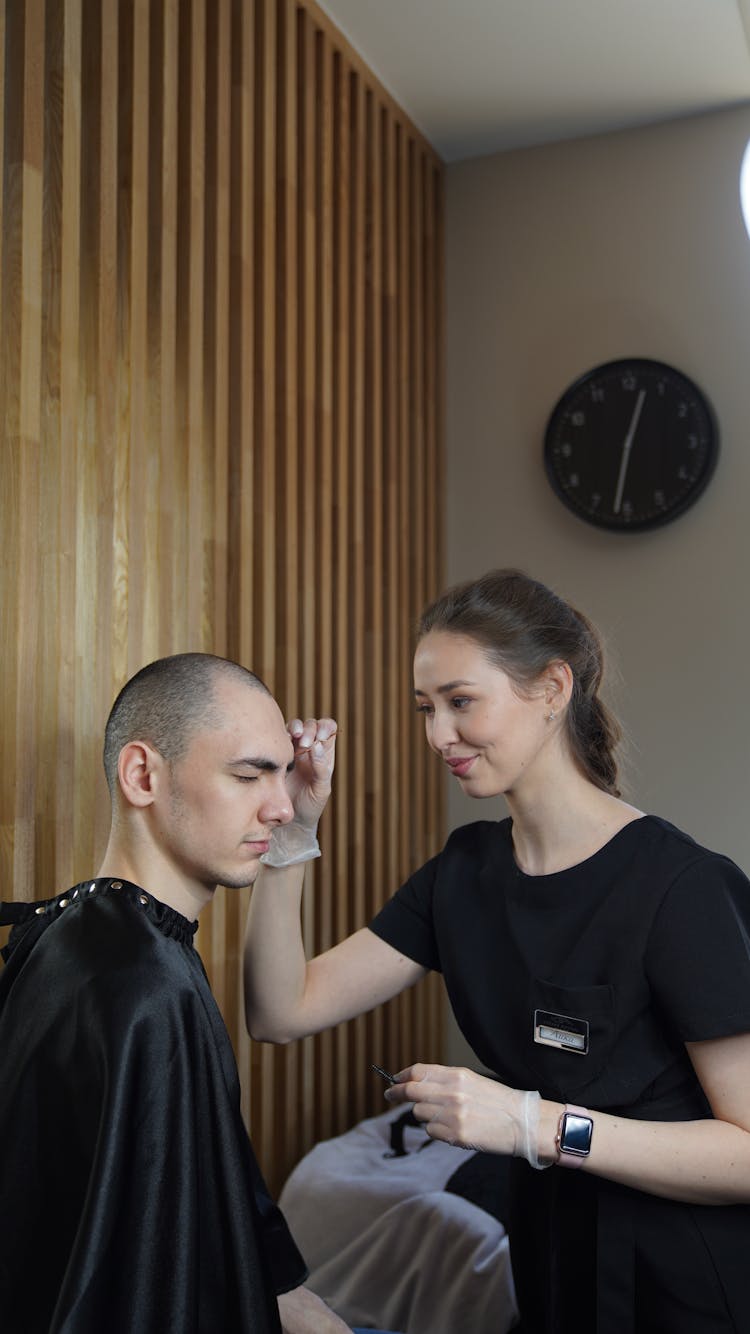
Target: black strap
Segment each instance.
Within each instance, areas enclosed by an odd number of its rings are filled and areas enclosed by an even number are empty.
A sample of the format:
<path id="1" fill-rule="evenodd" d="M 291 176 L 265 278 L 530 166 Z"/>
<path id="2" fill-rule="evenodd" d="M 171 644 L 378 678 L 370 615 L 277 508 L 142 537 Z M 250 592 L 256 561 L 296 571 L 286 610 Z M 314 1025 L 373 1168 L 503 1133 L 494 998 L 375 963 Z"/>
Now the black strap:
<path id="1" fill-rule="evenodd" d="M 35 914 L 39 904 L 25 901 L 9 901 L 0 903 L 0 926 L 22 923 L 28 920 Z"/>

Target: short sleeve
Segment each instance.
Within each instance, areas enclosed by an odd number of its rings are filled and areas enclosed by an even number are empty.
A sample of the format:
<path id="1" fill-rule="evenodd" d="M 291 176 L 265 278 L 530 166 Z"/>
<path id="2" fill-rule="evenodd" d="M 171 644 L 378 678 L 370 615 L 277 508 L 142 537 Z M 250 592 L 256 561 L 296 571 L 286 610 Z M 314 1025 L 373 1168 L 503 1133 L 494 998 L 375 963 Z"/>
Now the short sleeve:
<path id="1" fill-rule="evenodd" d="M 646 953 L 646 970 L 655 998 L 683 1041 L 709 1040 L 750 1031 L 750 882 L 737 866 L 724 857 L 708 854 L 691 863 L 676 879 L 666 895 L 653 924 Z"/>
<path id="2" fill-rule="evenodd" d="M 373 932 L 404 955 L 426 968 L 441 971 L 440 958 L 433 923 L 433 895 L 440 859 L 440 854 L 426 863 L 408 879 L 385 905 L 369 925 Z"/>

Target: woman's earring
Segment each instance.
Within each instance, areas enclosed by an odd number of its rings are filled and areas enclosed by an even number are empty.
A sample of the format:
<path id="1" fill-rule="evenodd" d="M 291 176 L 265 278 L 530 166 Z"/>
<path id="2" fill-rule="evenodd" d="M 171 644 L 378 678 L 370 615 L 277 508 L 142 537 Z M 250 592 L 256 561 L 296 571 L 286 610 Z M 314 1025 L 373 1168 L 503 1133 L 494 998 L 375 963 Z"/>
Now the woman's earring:
<path id="1" fill-rule="evenodd" d="M 555 720 L 556 715 L 553 709 L 547 716 L 547 721 L 551 722 Z"/>

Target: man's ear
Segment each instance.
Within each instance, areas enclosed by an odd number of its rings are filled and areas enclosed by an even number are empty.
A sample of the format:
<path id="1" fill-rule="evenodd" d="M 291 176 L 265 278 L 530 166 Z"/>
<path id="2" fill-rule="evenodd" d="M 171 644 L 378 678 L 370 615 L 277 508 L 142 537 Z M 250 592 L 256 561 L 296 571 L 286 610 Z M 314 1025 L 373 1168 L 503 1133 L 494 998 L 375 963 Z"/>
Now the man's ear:
<path id="1" fill-rule="evenodd" d="M 118 776 L 120 788 L 125 801 L 132 806 L 143 808 L 153 804 L 161 770 L 164 766 L 164 759 L 148 742 L 135 740 L 126 744 L 121 750 L 118 761 Z"/>

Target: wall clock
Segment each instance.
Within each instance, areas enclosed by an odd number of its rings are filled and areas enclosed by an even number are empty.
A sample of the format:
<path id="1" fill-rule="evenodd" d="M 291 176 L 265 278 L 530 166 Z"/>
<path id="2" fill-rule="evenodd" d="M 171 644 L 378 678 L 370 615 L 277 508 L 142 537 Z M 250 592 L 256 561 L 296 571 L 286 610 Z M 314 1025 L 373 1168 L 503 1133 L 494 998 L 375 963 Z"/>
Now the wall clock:
<path id="1" fill-rule="evenodd" d="M 589 371 L 568 388 L 552 411 L 545 434 L 544 455 L 547 475 L 556 494 L 570 510 L 580 518 L 599 527 L 626 532 L 640 531 L 666 524 L 686 511 L 704 491 L 714 470 L 718 453 L 718 430 L 712 408 L 701 390 L 683 373 L 659 361 L 641 358 L 610 361 Z"/>

